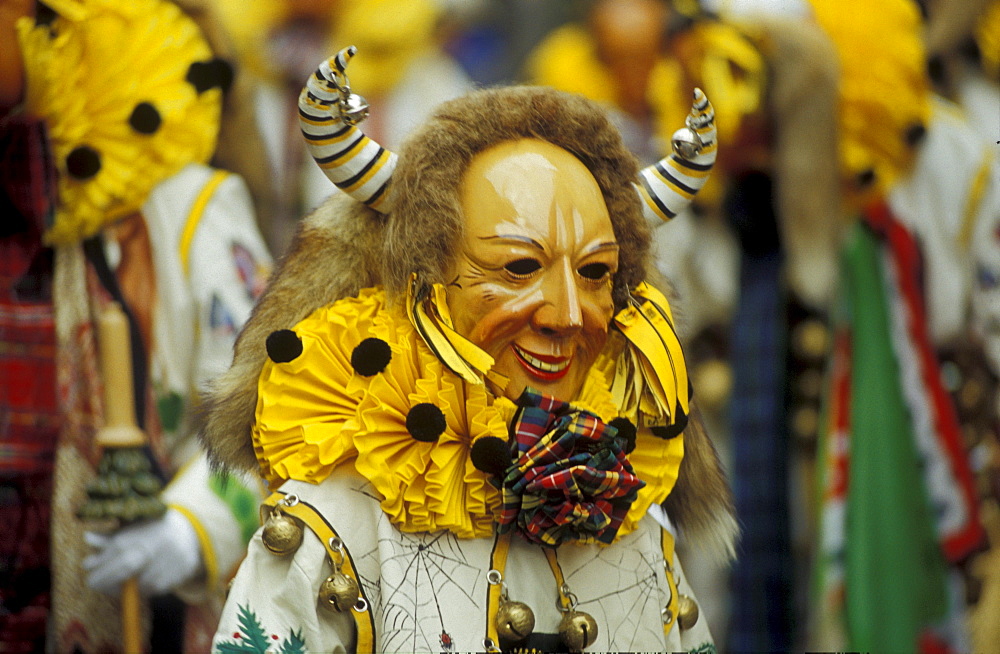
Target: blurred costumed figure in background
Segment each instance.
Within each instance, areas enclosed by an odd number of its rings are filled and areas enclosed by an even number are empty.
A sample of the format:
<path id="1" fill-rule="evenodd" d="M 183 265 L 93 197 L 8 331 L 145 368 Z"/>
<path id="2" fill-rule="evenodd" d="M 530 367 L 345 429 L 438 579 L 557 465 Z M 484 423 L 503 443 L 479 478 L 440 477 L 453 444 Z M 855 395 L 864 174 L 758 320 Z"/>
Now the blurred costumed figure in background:
<path id="1" fill-rule="evenodd" d="M 966 446 L 970 451 L 980 498 L 981 518 L 989 540 L 989 549 L 971 558 L 968 566 L 967 595 L 973 606 L 970 621 L 972 649 L 985 652 L 1000 640 L 1000 514 L 1000 397 L 998 393 L 998 338 L 1000 323 L 994 313 L 992 318 L 981 320 L 943 345 L 943 372 L 948 388 L 955 400 Z M 956 103 L 966 116 L 968 125 L 980 133 L 987 146 L 985 155 L 1000 160 L 1000 33 L 1000 3 L 995 0 L 939 0 L 928 4 L 926 34 L 927 54 L 932 82 L 938 91 Z M 998 287 L 997 261 L 975 261 L 974 284 L 984 292 L 974 301 L 995 307 L 1000 300 L 988 292 Z M 969 249 L 971 233 L 963 236 L 964 247 Z M 989 182 L 976 180 L 979 185 Z"/>
<path id="2" fill-rule="evenodd" d="M 979 494 L 989 486 L 977 482 L 975 474 L 984 472 L 985 452 L 996 451 L 994 378 L 998 370 L 1000 307 L 1000 265 L 1000 173 L 994 151 L 954 104 L 931 91 L 925 42 L 937 29 L 923 23 L 917 4 L 903 0 L 861 4 L 811 0 L 816 20 L 836 43 L 840 70 L 840 160 L 845 192 L 844 210 L 855 217 L 843 252 L 840 297 L 834 309 L 834 337 L 824 431 L 817 468 L 821 512 L 814 583 L 813 648 L 935 652 L 987 651 L 996 645 L 969 635 L 968 619 L 975 580 L 960 573 L 985 542 L 979 514 Z M 962 393 L 955 344 L 988 368 Z M 959 409 L 970 400 L 982 412 L 978 418 Z"/>
<path id="3" fill-rule="evenodd" d="M 23 3 L 13 15 L 3 14 L 7 46 L 16 43 L 15 75 L 4 75 L 6 107 L 0 126 L 2 141 L 3 265 L 2 366 L 3 433 L 0 437 L 0 514 L 9 532 L 0 551 L 0 649 L 7 651 L 114 651 L 121 647 L 117 603 L 95 588 L 113 595 L 124 579 L 135 577 L 146 596 L 175 592 L 190 602 L 186 648 L 205 650 L 204 630 L 213 628 L 226 580 L 245 551 L 261 489 L 211 473 L 193 431 L 198 388 L 229 364 L 234 339 L 266 281 L 271 258 L 258 232 L 252 196 L 240 176 L 213 164 L 238 168 L 256 159 L 255 141 L 232 94 L 240 94 L 222 34 L 203 5 L 146 0 L 124 4 L 105 0 L 55 0 L 42 4 Z M 136 419 L 148 436 L 151 467 L 169 484 L 161 496 L 169 508 L 161 519 L 108 534 L 84 534 L 87 526 L 75 516 L 101 455 L 93 437 L 103 423 L 98 353 L 102 346 L 94 321 L 111 300 L 122 305 L 128 317 Z M 164 625 L 158 618 L 176 609 L 174 600 L 154 601 L 153 629 Z M 183 647 L 166 632 L 156 631 L 156 647 Z"/>
<path id="4" fill-rule="evenodd" d="M 472 89 L 472 82 L 464 71 L 442 48 L 442 23 L 447 20 L 442 0 L 252 0 L 235 4 L 224 0 L 213 3 L 233 37 L 240 60 L 252 77 L 255 89 L 253 100 L 259 129 L 265 140 L 272 183 L 270 211 L 275 217 L 267 238 L 276 254 L 286 250 L 300 218 L 320 204 L 332 191 L 328 182 L 306 151 L 299 133 L 297 101 L 302 79 L 308 77 L 317 62 L 338 43 L 354 43 L 364 55 L 352 73 L 352 82 L 363 86 L 373 107 L 369 131 L 388 147 L 398 147 L 411 129 L 423 120 L 437 104 Z"/>
<path id="5" fill-rule="evenodd" d="M 717 153 L 713 109 L 698 90 L 675 153 L 641 170 L 598 105 L 579 97 L 533 86 L 486 89 L 443 104 L 395 155 L 356 127 L 367 111 L 365 101 L 346 90 L 350 47 L 319 65 L 300 96 L 301 126 L 311 152 L 334 185 L 343 190 L 307 218 L 238 343 L 233 368 L 216 382 L 205 436 L 214 456 L 238 469 L 258 469 L 276 488 L 262 511 L 264 521 L 231 590 L 214 646 L 221 651 L 246 645 L 323 650 L 355 650 L 715 651 L 706 621 L 673 549 L 675 529 L 725 558 L 731 556 L 735 532 L 727 487 L 711 443 L 701 426 L 668 301 L 650 282 L 648 221 L 658 224 L 682 209 L 704 183 Z"/>

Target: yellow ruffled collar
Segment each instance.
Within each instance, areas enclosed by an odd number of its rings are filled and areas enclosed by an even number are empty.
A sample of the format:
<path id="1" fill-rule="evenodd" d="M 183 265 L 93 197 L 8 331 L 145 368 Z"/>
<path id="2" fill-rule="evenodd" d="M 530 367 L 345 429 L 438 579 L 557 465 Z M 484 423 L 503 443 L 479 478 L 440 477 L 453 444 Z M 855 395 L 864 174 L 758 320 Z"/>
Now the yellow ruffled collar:
<path id="1" fill-rule="evenodd" d="M 259 379 L 254 444 L 264 477 L 275 486 L 289 478 L 318 484 L 339 466 L 351 462 L 382 496 L 382 508 L 396 526 L 406 532 L 448 530 L 463 538 L 491 536 L 500 508 L 500 495 L 483 472 L 474 467 L 469 454 L 474 441 L 491 435 L 506 440 L 515 405 L 509 400 L 492 396 L 485 384 L 467 382 L 446 368 L 420 337 L 403 310 L 386 302 L 384 291 L 375 287 L 317 310 L 293 329 L 302 351 L 288 362 L 267 361 Z M 619 531 L 619 537 L 633 530 L 651 504 L 664 501 L 674 485 L 683 453 L 683 437 L 664 440 L 640 429 L 630 463 L 645 484 Z M 622 414 L 610 390 L 613 365 L 594 365 L 573 405 L 591 412 L 607 422 Z M 440 410 L 440 434 L 430 442 L 416 440 L 406 424 L 414 419 L 416 406 Z M 380 366 L 384 361 L 360 345 L 367 339 L 377 339 L 388 345 L 391 356 L 380 371 L 365 377 L 354 368 L 364 359 L 364 373 Z"/>

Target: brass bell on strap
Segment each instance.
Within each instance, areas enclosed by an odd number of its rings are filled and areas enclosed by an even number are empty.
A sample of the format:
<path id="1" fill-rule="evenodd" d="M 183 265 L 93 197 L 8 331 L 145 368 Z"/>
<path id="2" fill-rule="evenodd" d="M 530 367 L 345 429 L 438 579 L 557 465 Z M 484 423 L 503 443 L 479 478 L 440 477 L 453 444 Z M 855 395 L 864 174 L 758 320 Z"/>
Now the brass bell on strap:
<path id="1" fill-rule="evenodd" d="M 498 636 L 504 641 L 517 642 L 523 640 L 531 634 L 535 625 L 535 618 L 533 610 L 526 604 L 521 602 L 508 600 L 504 598 L 501 602 L 495 617 L 495 624 Z"/>
<path id="2" fill-rule="evenodd" d="M 584 612 L 573 610 L 564 611 L 559 627 L 559 634 L 562 641 L 571 652 L 581 652 L 596 640 L 598 633 L 598 625 L 592 616 Z"/>
<path id="3" fill-rule="evenodd" d="M 355 580 L 342 572 L 337 566 L 333 573 L 321 584 L 319 592 L 319 599 L 321 606 L 334 613 L 341 613 L 351 609 L 357 602 L 359 598 L 359 586 Z"/>
<path id="4" fill-rule="evenodd" d="M 679 626 L 682 630 L 686 630 L 692 627 L 697 623 L 700 613 L 697 602 L 687 595 L 679 594 L 678 598 L 677 617 L 677 621 Z"/>
<path id="5" fill-rule="evenodd" d="M 343 544 L 337 536 L 330 539 L 329 545 L 331 552 L 330 562 L 333 569 L 332 574 L 321 584 L 319 592 L 319 602 L 325 609 L 335 613 L 341 613 L 349 610 L 359 602 L 360 596 L 360 588 L 356 580 L 341 571 L 341 567 L 345 559 Z"/>
<path id="6" fill-rule="evenodd" d="M 261 535 L 263 543 L 267 550 L 276 555 L 283 556 L 296 551 L 303 541 L 303 527 L 298 520 L 286 514 L 276 506 L 265 522 Z"/>

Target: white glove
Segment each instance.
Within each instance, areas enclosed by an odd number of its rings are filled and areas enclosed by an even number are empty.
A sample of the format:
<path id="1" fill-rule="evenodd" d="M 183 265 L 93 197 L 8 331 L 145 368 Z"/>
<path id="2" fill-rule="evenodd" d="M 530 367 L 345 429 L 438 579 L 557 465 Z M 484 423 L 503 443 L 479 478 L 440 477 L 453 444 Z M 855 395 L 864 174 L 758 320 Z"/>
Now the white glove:
<path id="1" fill-rule="evenodd" d="M 85 542 L 99 551 L 83 559 L 83 567 L 88 571 L 87 584 L 93 589 L 111 595 L 118 595 L 123 581 L 138 576 L 140 592 L 147 596 L 162 594 L 195 578 L 203 569 L 200 545 L 194 528 L 182 514 L 174 509 L 169 509 L 160 519 L 124 528 L 110 535 L 85 532 Z"/>

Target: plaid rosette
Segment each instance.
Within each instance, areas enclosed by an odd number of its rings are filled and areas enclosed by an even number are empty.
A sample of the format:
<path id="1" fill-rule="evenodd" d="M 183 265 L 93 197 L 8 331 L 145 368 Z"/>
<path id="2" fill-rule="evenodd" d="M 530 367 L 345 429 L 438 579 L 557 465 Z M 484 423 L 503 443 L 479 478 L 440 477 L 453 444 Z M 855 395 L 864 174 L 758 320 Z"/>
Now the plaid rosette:
<path id="1" fill-rule="evenodd" d="M 514 462 L 507 470 L 501 488 L 503 505 L 500 520 L 500 533 L 506 533 L 515 529 L 531 542 L 554 547 L 566 541 L 611 543 L 638 492 L 645 484 L 636 476 L 623 450 L 624 439 L 618 437 L 616 428 L 604 423 L 595 415 L 572 408 L 569 404 L 529 389 L 524 391 L 518 402 L 520 408 L 512 423 L 511 455 Z"/>

